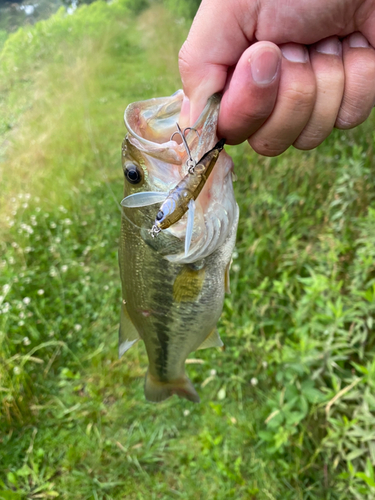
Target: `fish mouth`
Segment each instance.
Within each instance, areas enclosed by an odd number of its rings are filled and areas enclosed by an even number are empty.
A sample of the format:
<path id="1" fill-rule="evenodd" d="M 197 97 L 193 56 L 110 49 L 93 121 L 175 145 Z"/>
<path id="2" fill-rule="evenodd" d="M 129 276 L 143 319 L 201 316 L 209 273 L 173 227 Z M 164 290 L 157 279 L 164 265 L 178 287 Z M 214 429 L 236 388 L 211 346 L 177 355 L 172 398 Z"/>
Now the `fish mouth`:
<path id="1" fill-rule="evenodd" d="M 170 139 L 177 130 L 176 125 L 179 121 L 184 94 L 183 90 L 178 90 L 172 96 L 150 99 L 130 104 L 126 109 L 124 115 L 124 121 L 129 133 L 128 138 L 129 142 L 144 153 L 169 163 L 182 164 L 187 160 L 187 153 L 183 144 Z M 221 95 L 215 93 L 208 101 L 200 116 L 185 135 L 186 141 L 195 160 L 199 160 L 205 153 L 216 144 L 216 131 Z"/>
<path id="2" fill-rule="evenodd" d="M 129 132 L 127 138 L 130 145 L 149 158 L 149 184 L 152 191 L 153 179 L 156 184 L 162 170 L 164 182 L 169 175 L 172 180 L 184 177 L 188 171 L 188 155 L 183 143 L 179 144 L 170 137 L 176 132 L 185 93 L 181 89 L 169 97 L 155 98 L 130 104 L 125 111 L 125 124 Z M 226 152 L 222 151 L 212 172 L 196 201 L 193 232 L 190 249 L 187 255 L 179 250 L 172 254 L 164 255 L 165 259 L 178 264 L 196 262 L 211 254 L 224 243 L 238 219 L 238 209 L 234 197 L 232 181 L 233 162 Z M 220 106 L 221 96 L 216 94 L 210 98 L 198 119 L 186 133 L 185 138 L 194 160 L 198 160 L 217 143 L 216 132 Z M 182 241 L 186 238 L 187 213 L 179 221 L 163 232 L 165 236 L 169 235 Z"/>

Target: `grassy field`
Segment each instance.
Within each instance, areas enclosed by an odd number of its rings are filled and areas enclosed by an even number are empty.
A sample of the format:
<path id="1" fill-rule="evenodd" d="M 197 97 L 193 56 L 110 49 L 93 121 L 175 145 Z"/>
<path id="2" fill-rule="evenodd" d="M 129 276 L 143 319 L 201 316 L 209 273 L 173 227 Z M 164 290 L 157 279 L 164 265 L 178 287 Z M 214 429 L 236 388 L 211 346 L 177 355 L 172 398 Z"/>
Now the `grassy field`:
<path id="1" fill-rule="evenodd" d="M 173 93 L 180 85 L 176 56 L 190 25 L 172 0 L 143 9 L 141 2 L 120 0 L 108 5 L 101 1 L 80 8 L 70 17 L 61 11 L 49 19 L 8 36 L 0 56 L 0 500 L 55 498 L 70 500 L 236 499 L 263 500 L 373 500 L 375 496 L 375 365 L 374 356 L 375 274 L 375 203 L 374 118 L 353 132 L 336 132 L 319 149 L 308 153 L 291 150 L 276 159 L 258 157 L 247 145 L 226 149 L 234 157 L 238 182 L 234 185 L 241 213 L 236 251 L 231 274 L 232 295 L 228 296 L 218 328 L 226 349 L 199 351 L 191 357 L 187 370 L 203 401 L 198 405 L 173 398 L 158 406 L 144 402 L 143 379 L 147 364 L 144 346 L 140 342 L 118 361 L 117 350 L 120 292 L 117 257 L 123 177 L 120 162 L 120 145 L 125 133 L 122 114 L 128 102 Z"/>

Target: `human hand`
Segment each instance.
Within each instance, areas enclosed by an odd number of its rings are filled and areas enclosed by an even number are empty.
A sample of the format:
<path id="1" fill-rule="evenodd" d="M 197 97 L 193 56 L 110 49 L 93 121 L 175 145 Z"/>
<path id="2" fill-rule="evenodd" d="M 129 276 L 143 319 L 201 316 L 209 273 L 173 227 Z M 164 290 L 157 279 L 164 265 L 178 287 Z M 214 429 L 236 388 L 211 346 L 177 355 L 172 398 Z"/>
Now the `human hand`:
<path id="1" fill-rule="evenodd" d="M 255 151 L 266 156 L 276 156 L 293 144 L 296 148 L 306 150 L 315 148 L 329 135 L 334 127 L 346 129 L 355 127 L 368 118 L 375 101 L 375 0 L 296 0 L 292 3 L 288 0 L 203 0 L 179 56 L 180 71 L 185 93 L 190 100 L 184 103 L 182 120 L 193 123 L 199 115 L 208 99 L 214 92 L 223 92 L 218 127 L 218 136 L 227 138 L 227 144 L 239 144 L 247 139 Z"/>

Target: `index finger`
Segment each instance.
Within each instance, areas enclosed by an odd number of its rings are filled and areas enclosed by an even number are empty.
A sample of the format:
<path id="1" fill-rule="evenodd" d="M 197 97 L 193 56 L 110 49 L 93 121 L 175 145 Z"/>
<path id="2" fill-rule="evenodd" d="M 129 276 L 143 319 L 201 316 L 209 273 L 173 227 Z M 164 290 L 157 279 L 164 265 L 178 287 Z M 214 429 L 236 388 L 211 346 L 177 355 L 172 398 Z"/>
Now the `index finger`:
<path id="1" fill-rule="evenodd" d="M 203 0 L 195 18 L 188 36 L 179 53 L 179 67 L 184 90 L 190 101 L 190 119 L 192 123 L 196 120 L 203 109 L 208 99 L 212 94 L 222 91 L 225 85 L 229 68 L 235 65 L 243 53 L 253 40 L 249 41 L 241 28 L 236 16 L 241 14 L 241 9 L 229 7 L 227 0 L 216 0 L 212 2 L 208 0 Z M 249 8 L 247 14 L 249 21 L 254 23 L 255 16 L 252 16 Z M 247 31 L 254 32 L 254 29 L 250 29 L 248 24 Z"/>

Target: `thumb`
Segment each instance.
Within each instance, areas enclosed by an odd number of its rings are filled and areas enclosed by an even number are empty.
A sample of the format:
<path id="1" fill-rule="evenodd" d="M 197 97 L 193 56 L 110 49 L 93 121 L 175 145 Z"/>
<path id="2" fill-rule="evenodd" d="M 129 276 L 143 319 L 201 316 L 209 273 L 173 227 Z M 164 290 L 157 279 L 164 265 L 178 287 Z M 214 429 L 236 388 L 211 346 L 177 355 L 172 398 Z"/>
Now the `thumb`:
<path id="1" fill-rule="evenodd" d="M 281 62 L 282 56 L 279 47 L 270 42 L 257 42 L 248 48 L 241 56 L 225 89 L 221 104 L 218 127 L 219 136 L 227 138 L 227 143 L 232 145 L 242 143 L 258 130 L 272 113 L 277 98 L 281 71 Z"/>
<path id="2" fill-rule="evenodd" d="M 210 96 L 215 93 L 223 90 L 227 81 L 228 69 L 236 65 L 242 54 L 249 46 L 249 40 L 239 25 L 236 14 L 239 9 L 240 0 L 231 0 L 229 9 L 227 0 L 202 0 L 200 7 L 194 20 L 188 36 L 179 53 L 179 68 L 185 94 L 190 99 L 190 122 L 193 123 L 198 117 Z M 252 15 L 253 9 L 249 9 L 251 19 L 257 17 Z M 253 20 L 247 24 L 252 25 Z M 250 39 L 254 38 L 250 33 Z"/>

